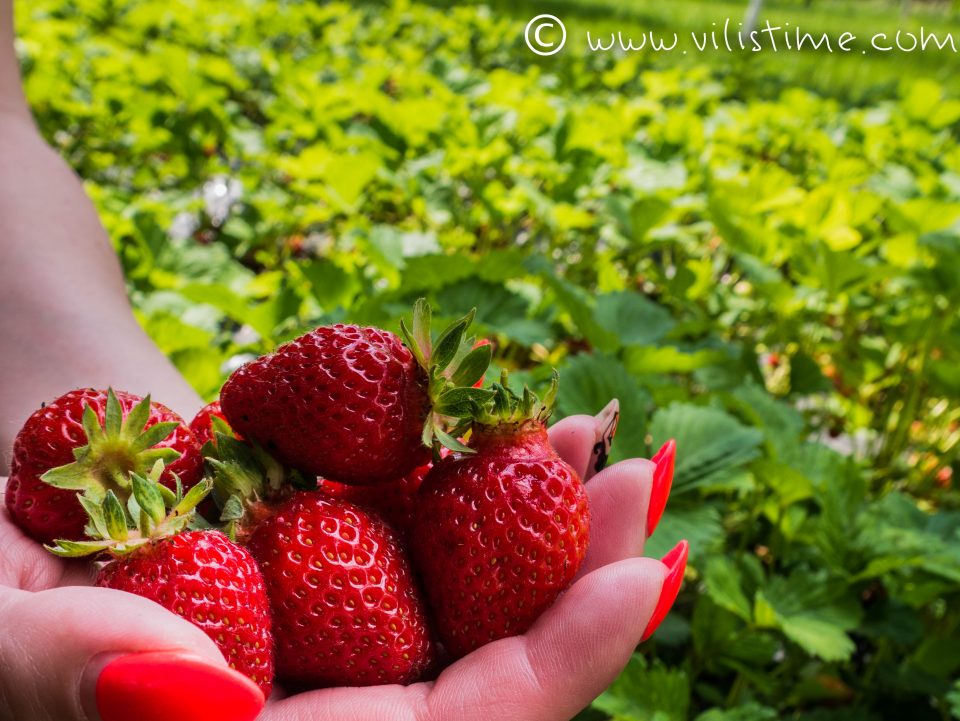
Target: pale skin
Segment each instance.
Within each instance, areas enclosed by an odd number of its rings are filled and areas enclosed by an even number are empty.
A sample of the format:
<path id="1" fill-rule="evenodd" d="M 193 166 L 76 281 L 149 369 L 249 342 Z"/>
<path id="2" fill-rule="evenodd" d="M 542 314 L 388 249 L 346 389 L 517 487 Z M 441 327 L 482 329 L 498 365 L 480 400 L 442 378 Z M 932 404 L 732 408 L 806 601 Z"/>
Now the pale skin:
<path id="1" fill-rule="evenodd" d="M 190 418 L 202 401 L 143 332 L 131 313 L 120 268 L 95 212 L 76 177 L 37 133 L 22 93 L 14 54 L 11 0 L 0 0 L 0 339 L 0 473 L 7 466 L 16 430 L 38 405 L 76 387 L 114 387 L 141 394 L 148 393 Z M 591 540 L 587 557 L 574 583 L 525 635 L 491 643 L 447 668 L 437 680 L 406 686 L 327 689 L 286 696 L 278 689 L 260 716 L 266 721 L 479 721 L 561 721 L 572 717 L 610 684 L 629 659 L 651 617 L 667 570 L 658 560 L 642 558 L 653 463 L 634 458 L 603 470 L 587 482 L 592 514 Z M 99 671 L 115 655 L 140 651 L 183 651 L 218 666 L 227 665 L 216 646 L 198 628 L 151 602 L 126 593 L 92 587 L 89 563 L 59 560 L 20 532 L 0 503 L 0 716 L 28 721 L 99 721 L 92 693 Z M 590 416 L 573 416 L 555 425 L 549 434 L 556 449 L 586 479 L 600 421 Z"/>

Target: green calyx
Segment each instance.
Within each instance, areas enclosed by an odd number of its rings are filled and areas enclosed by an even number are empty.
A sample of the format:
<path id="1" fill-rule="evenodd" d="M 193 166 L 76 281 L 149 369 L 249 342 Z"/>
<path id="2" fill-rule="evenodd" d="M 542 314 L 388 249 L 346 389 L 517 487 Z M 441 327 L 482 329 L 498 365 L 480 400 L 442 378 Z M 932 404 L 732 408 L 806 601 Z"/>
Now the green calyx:
<path id="1" fill-rule="evenodd" d="M 530 422 L 545 424 L 553 410 L 559 386 L 559 373 L 554 369 L 552 373 L 550 384 L 542 398 L 525 386 L 519 396 L 509 388 L 507 370 L 502 371 L 500 382 L 492 385 L 491 390 L 493 394 L 491 402 L 484 406 L 473 419 L 473 427 L 520 426 Z"/>
<path id="2" fill-rule="evenodd" d="M 461 452 L 474 452 L 456 439 L 456 434 L 493 399 L 493 391 L 473 387 L 484 375 L 492 359 L 492 348 L 488 345 L 475 346 L 475 339 L 466 335 L 475 315 L 475 309 L 451 324 L 434 341 L 431 334 L 431 309 L 426 300 L 421 298 L 415 304 L 410 328 L 402 319 L 400 325 L 404 340 L 428 379 L 428 392 L 431 402 L 431 410 L 424 424 L 422 438 L 424 445 L 435 448 L 439 445 Z"/>
<path id="3" fill-rule="evenodd" d="M 84 495 L 78 496 L 90 520 L 85 530 L 90 541 L 57 540 L 53 546 L 45 546 L 50 552 L 62 557 L 80 557 L 102 552 L 107 552 L 114 556 L 128 555 L 145 544 L 175 535 L 189 528 L 207 527 L 196 513 L 196 507 L 212 489 L 212 483 L 205 478 L 184 494 L 180 480 L 176 478 L 176 490 L 172 490 L 159 483 L 165 467 L 162 460 L 157 460 L 147 476 L 130 473 L 127 480 L 132 491 L 124 504 L 112 490 L 107 490 L 99 501 Z"/>
<path id="4" fill-rule="evenodd" d="M 150 413 L 151 400 L 149 394 L 124 416 L 120 403 L 112 389 L 108 389 L 104 420 L 102 425 L 90 404 L 85 406 L 82 417 L 82 424 L 88 443 L 73 450 L 75 462 L 46 471 L 41 480 L 57 488 L 79 491 L 90 499 L 100 502 L 109 491 L 125 500 L 130 495 L 132 474 L 147 475 L 158 461 L 170 463 L 181 455 L 175 449 L 153 447 L 168 437 L 177 426 L 177 422 L 161 422 L 146 428 Z"/>
<path id="5" fill-rule="evenodd" d="M 297 488 L 311 489 L 316 487 L 316 479 L 311 479 L 312 483 L 298 472 L 287 469 L 256 443 L 237 439 L 226 424 L 217 418 L 213 418 L 214 436 L 212 441 L 204 446 L 203 453 L 212 477 L 213 498 L 221 512 L 219 519 L 223 531 L 233 540 L 242 535 L 245 527 L 255 524 L 264 504 L 276 503 Z"/>

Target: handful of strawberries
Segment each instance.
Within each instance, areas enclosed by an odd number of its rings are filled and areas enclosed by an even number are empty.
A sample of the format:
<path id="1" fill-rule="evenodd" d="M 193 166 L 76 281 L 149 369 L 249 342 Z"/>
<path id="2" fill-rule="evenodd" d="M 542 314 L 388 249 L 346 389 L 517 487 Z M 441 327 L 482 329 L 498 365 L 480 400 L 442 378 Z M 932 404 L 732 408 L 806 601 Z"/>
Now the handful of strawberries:
<path id="1" fill-rule="evenodd" d="M 526 389 L 517 396 L 505 379 L 481 389 L 492 347 L 468 336 L 472 312 L 433 338 L 428 304 L 416 303 L 411 326 L 401 323 L 403 339 L 381 329 L 341 324 L 318 328 L 235 370 L 222 388 L 219 401 L 206 406 L 189 424 L 163 405 L 119 391 L 75 390 L 42 407 L 27 420 L 17 437 L 5 501 L 13 519 L 27 533 L 59 556 L 100 558 L 96 584 L 146 596 L 200 627 L 218 646 L 230 664 L 269 694 L 275 678 L 294 688 L 412 683 L 490 641 L 524 632 L 572 581 L 587 550 L 590 517 L 585 489 L 575 470 L 559 458 L 548 442 L 545 428 L 557 389 L 557 374 L 543 399 Z"/>

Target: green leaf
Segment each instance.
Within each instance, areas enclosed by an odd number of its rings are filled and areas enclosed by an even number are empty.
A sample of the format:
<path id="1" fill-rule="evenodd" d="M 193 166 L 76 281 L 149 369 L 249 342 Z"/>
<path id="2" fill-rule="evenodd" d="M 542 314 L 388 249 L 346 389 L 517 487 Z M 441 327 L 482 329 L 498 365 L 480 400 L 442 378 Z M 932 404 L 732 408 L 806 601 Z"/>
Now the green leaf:
<path id="1" fill-rule="evenodd" d="M 753 384 L 736 389 L 732 394 L 738 403 L 737 410 L 755 425 L 761 429 L 767 438 L 780 453 L 784 453 L 796 446 L 804 431 L 804 420 L 802 414 L 789 404 L 776 399 L 760 386 Z"/>
<path id="2" fill-rule="evenodd" d="M 139 435 L 144 428 L 149 418 L 151 402 L 149 395 L 136 404 L 123 419 L 120 432 L 125 438 L 134 439 Z M 142 446 L 145 448 L 150 446 Z"/>
<path id="3" fill-rule="evenodd" d="M 136 474 L 131 474 L 132 487 L 133 493 L 139 507 L 156 526 L 162 523 L 166 515 L 163 497 L 157 487 L 157 483 L 148 480 Z"/>
<path id="4" fill-rule="evenodd" d="M 431 307 L 424 298 L 419 298 L 415 303 L 413 311 L 412 339 L 414 347 L 422 352 L 423 361 L 422 365 L 427 366 L 430 362 L 432 357 L 433 343 L 431 335 L 432 311 Z"/>
<path id="5" fill-rule="evenodd" d="M 42 481 L 54 487 L 69 490 L 92 490 L 100 485 L 80 463 L 73 463 L 51 469 L 41 476 Z"/>
<path id="6" fill-rule="evenodd" d="M 166 439 L 180 424 L 174 421 L 168 422 L 159 422 L 149 427 L 133 440 L 130 445 L 130 449 L 132 453 L 138 453 L 154 446 Z M 177 458 L 180 455 L 178 451 Z"/>
<path id="7" fill-rule="evenodd" d="M 312 294 L 324 310 L 331 310 L 337 307 L 349 307 L 355 295 L 360 289 L 360 285 L 355 276 L 328 259 L 320 258 L 300 265 L 299 268 L 309 282 Z"/>
<path id="8" fill-rule="evenodd" d="M 953 685 L 946 697 L 951 715 L 956 719 L 960 719 L 960 678 Z"/>
<path id="9" fill-rule="evenodd" d="M 163 461 L 167 466 L 181 456 L 180 452 L 173 448 L 167 447 L 153 447 L 141 452 L 137 459 L 145 466 L 151 466 L 158 461 Z"/>
<path id="10" fill-rule="evenodd" d="M 750 702 L 742 706 L 727 710 L 717 709 L 712 709 L 697 716 L 695 721 L 776 721 L 779 717 L 775 709 L 752 702 Z"/>
<path id="11" fill-rule="evenodd" d="M 501 284 L 497 284 L 477 278 L 467 278 L 466 280 L 444 287 L 437 295 L 438 304 L 449 313 L 465 313 L 475 307 L 478 328 L 491 330 L 526 346 L 544 342 L 549 336 L 549 329 L 540 321 L 530 317 L 530 302 L 525 297 Z"/>
<path id="12" fill-rule="evenodd" d="M 492 391 L 467 387 L 452 388 L 441 395 L 437 401 L 434 409 L 436 413 L 459 418 L 475 415 L 475 411 L 492 399 L 493 395 Z"/>
<path id="13" fill-rule="evenodd" d="M 231 495 L 223 505 L 219 521 L 224 522 L 241 520 L 245 514 L 243 502 L 241 498 L 235 495 Z"/>
<path id="14" fill-rule="evenodd" d="M 487 344 L 472 349 L 460 362 L 455 370 L 451 379 L 456 386 L 472 386 L 482 378 L 486 372 L 492 359 L 492 347 Z"/>
<path id="15" fill-rule="evenodd" d="M 78 494 L 77 498 L 86 512 L 95 531 L 97 536 L 102 539 L 109 538 L 109 531 L 104 513 L 101 504 L 92 499 L 85 494 Z"/>
<path id="16" fill-rule="evenodd" d="M 593 707 L 609 714 L 619 721 L 686 721 L 690 694 L 690 683 L 685 671 L 669 669 L 659 664 L 650 667 L 642 656 L 635 654 L 621 674 L 605 692 L 593 702 Z"/>
<path id="17" fill-rule="evenodd" d="M 724 556 L 712 556 L 707 562 L 705 572 L 705 583 L 708 596 L 719 606 L 735 614 L 745 621 L 750 622 L 752 618 L 752 612 L 751 605 L 743 591 L 741 573 L 732 560 Z"/>
<path id="18" fill-rule="evenodd" d="M 103 429 L 108 437 L 116 437 L 120 435 L 122 425 L 123 415 L 119 401 L 112 389 L 108 389 Z"/>
<path id="19" fill-rule="evenodd" d="M 182 499 L 171 511 L 171 515 L 185 516 L 195 509 L 212 490 L 212 482 L 208 479 L 204 478 L 190 489 Z"/>
<path id="20" fill-rule="evenodd" d="M 101 507 L 107 532 L 106 538 L 114 540 L 123 541 L 127 540 L 128 536 L 128 525 L 127 518 L 122 505 L 116 495 L 111 490 L 107 492 Z"/>
<path id="21" fill-rule="evenodd" d="M 688 353 L 672 346 L 652 347 L 635 347 L 626 348 L 623 354 L 624 363 L 631 373 L 640 376 L 652 374 L 677 373 L 689 373 L 710 365 L 726 362 L 726 357 L 721 351 L 701 350 Z"/>
<path id="22" fill-rule="evenodd" d="M 88 404 L 84 407 L 82 417 L 82 425 L 89 445 L 95 443 L 104 437 L 104 432 L 99 420 L 93 407 Z"/>
<path id="23" fill-rule="evenodd" d="M 626 458 L 647 456 L 648 450 L 645 440 L 650 398 L 640 387 L 638 382 L 617 359 L 603 355 L 581 354 L 570 359 L 560 369 L 563 380 L 563 388 L 557 397 L 555 418 L 559 419 L 570 415 L 581 414 L 593 415 L 599 412 L 614 398 L 619 399 L 621 416 L 611 453 L 611 463 Z"/>
<path id="24" fill-rule="evenodd" d="M 620 344 L 616 333 L 604 328 L 597 320 L 595 314 L 595 301 L 586 290 L 550 273 L 544 276 L 547 285 L 554 291 L 559 307 L 568 314 L 573 326 L 572 330 L 574 334 L 578 334 L 599 350 L 607 352 L 612 352 L 619 348 Z"/>
<path id="25" fill-rule="evenodd" d="M 456 321 L 443 331 L 435 343 L 431 363 L 439 372 L 445 370 L 453 360 L 461 346 L 465 332 L 472 322 L 476 312 L 472 309 L 467 315 Z"/>
<path id="26" fill-rule="evenodd" d="M 462 443 L 439 428 L 434 428 L 433 431 L 442 445 L 447 448 L 454 451 L 464 453 L 475 453 L 475 451 Z"/>
<path id="27" fill-rule="evenodd" d="M 62 540 L 58 540 L 54 546 L 45 545 L 45 548 L 56 555 L 69 558 L 75 558 L 87 556 L 103 551 L 104 547 L 102 543 L 98 541 L 79 541 L 81 542 Z"/>
<path id="28" fill-rule="evenodd" d="M 716 505 L 705 502 L 692 506 L 684 506 L 674 503 L 668 507 L 654 535 L 648 539 L 645 549 L 645 555 L 654 558 L 661 558 L 684 538 L 690 543 L 690 557 L 692 562 L 707 554 L 721 552 L 725 538 L 725 532 L 721 520 L 721 514 Z"/>
<path id="29" fill-rule="evenodd" d="M 658 447 L 671 438 L 675 438 L 677 445 L 677 459 L 672 493 L 677 496 L 726 476 L 741 466 L 759 457 L 763 435 L 761 431 L 743 426 L 732 416 L 716 408 L 677 403 L 656 412 L 650 427 L 654 447 Z"/>
<path id="30" fill-rule="evenodd" d="M 449 286 L 454 286 L 475 274 L 476 270 L 472 262 L 462 255 L 424 255 L 406 259 L 401 283 L 401 287 L 407 291 L 413 293 L 436 290 Z M 447 308 L 446 303 L 442 306 Z"/>
<path id="31" fill-rule="evenodd" d="M 595 314 L 598 324 L 618 339 L 620 345 L 653 345 L 664 337 L 675 325 L 669 312 L 661 306 L 634 292 L 624 291 L 615 293 L 600 295 L 597 299 Z"/>
<path id="32" fill-rule="evenodd" d="M 846 592 L 845 587 L 836 582 L 829 582 L 822 572 L 805 572 L 797 571 L 788 577 L 774 576 L 758 595 L 767 604 L 774 614 L 774 623 L 789 638 L 809 653 L 828 661 L 840 661 L 848 659 L 855 649 L 854 643 L 847 632 L 857 627 L 861 617 L 861 609 L 856 597 Z M 764 619 L 757 618 L 758 623 L 764 623 Z"/>

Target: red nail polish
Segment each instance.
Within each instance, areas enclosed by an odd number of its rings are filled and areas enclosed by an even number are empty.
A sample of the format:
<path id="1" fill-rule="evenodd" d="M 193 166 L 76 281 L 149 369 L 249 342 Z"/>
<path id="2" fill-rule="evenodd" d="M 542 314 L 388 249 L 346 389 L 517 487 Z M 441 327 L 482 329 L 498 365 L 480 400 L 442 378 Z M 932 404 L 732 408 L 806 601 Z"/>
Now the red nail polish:
<path id="1" fill-rule="evenodd" d="M 97 680 L 95 693 L 97 709 L 103 721 L 128 721 L 132 718 L 144 721 L 253 721 L 263 708 L 265 700 L 257 685 L 237 671 L 212 665 L 199 658 L 174 652 L 128 654 L 111 661 L 100 674 Z"/>
<path id="2" fill-rule="evenodd" d="M 671 439 L 665 443 L 651 460 L 656 466 L 654 474 L 648 511 L 647 524 L 647 536 L 652 535 L 660 521 L 665 510 L 672 486 L 675 465 L 676 445 L 675 440 Z"/>
<path id="3" fill-rule="evenodd" d="M 641 642 L 649 639 L 667 615 L 675 602 L 681 586 L 687 562 L 689 547 L 688 540 L 683 540 L 660 560 L 668 569 L 656 607 L 642 637 Z"/>

